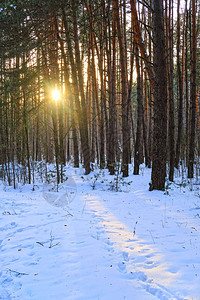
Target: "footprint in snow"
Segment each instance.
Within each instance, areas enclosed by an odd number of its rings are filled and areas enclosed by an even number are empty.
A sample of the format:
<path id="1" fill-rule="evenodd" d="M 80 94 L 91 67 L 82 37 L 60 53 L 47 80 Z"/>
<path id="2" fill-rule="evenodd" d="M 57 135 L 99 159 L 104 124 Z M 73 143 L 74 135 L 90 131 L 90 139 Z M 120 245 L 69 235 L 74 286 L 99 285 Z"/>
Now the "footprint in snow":
<path id="1" fill-rule="evenodd" d="M 127 262 L 129 261 L 129 257 L 127 252 L 123 252 L 122 255 L 123 255 L 123 259 Z"/>
<path id="2" fill-rule="evenodd" d="M 153 257 L 153 254 L 149 254 L 144 257 L 149 258 Z"/>
<path id="3" fill-rule="evenodd" d="M 22 285 L 22 283 L 20 282 L 15 282 L 13 289 L 14 287 L 14 291 L 17 291 L 21 289 Z M 17 275 L 16 277 L 18 277 Z M 1 299 L 1 298 L 0 297 L 0 299 Z"/>
<path id="4" fill-rule="evenodd" d="M 15 222 L 11 222 L 11 223 L 4 226 L 5 227 L 0 227 L 0 231 L 3 231 L 15 228 L 16 226 L 17 228 L 17 224 Z"/>
<path id="5" fill-rule="evenodd" d="M 35 254 L 35 253 L 36 252 L 32 251 L 27 255 L 32 256 L 36 255 Z"/>
<path id="6" fill-rule="evenodd" d="M 131 242 L 135 242 L 137 240 L 135 239 L 130 239 L 126 240 L 126 242 L 131 243 Z"/>
<path id="7" fill-rule="evenodd" d="M 137 279 L 143 282 L 146 282 L 148 278 L 147 277 L 143 272 L 139 271 L 135 272 L 131 272 L 131 278 L 133 279 Z"/>
<path id="8" fill-rule="evenodd" d="M 13 279 L 10 277 L 6 276 L 2 276 L 2 281 L 0 283 L 1 283 L 0 286 L 4 288 L 4 289 L 10 285 L 11 283 L 12 281 L 13 283 Z"/>
<path id="9" fill-rule="evenodd" d="M 126 267 L 125 262 L 120 262 L 119 264 L 118 262 L 118 267 L 120 271 L 121 272 L 125 272 L 126 271 Z"/>
<path id="10" fill-rule="evenodd" d="M 153 264 L 153 261 L 147 261 L 146 264 L 149 265 Z"/>
<path id="11" fill-rule="evenodd" d="M 106 240 L 106 244 L 110 246 L 114 245 L 113 244 L 113 242 L 111 242 L 109 238 Z"/>
<path id="12" fill-rule="evenodd" d="M 158 266 L 158 264 L 153 262 L 154 261 L 148 261 L 144 264 L 146 264 L 145 267 L 145 269 L 152 269 Z"/>
<path id="13" fill-rule="evenodd" d="M 0 286 L 0 299 L 3 300 L 11 300 L 11 297 L 8 292 L 4 289 L 3 290 Z"/>
<path id="14" fill-rule="evenodd" d="M 109 240 L 111 239 L 107 238 L 106 238 L 104 242 L 105 242 L 105 249 L 106 247 L 107 251 L 112 252 L 114 252 L 114 250 L 112 246 L 114 243 Z"/>

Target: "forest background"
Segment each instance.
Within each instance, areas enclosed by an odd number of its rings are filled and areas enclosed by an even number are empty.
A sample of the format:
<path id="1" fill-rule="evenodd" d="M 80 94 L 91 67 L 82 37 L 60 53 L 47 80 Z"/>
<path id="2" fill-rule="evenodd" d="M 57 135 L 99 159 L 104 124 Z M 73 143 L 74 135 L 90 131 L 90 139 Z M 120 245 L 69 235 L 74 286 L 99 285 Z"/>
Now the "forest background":
<path id="1" fill-rule="evenodd" d="M 194 171 L 199 172 L 200 131 L 200 114 L 199 110 L 200 92 L 200 3 L 195 0 L 178 1 L 170 0 L 161 1 L 147 0 L 136 1 L 132 0 L 87 0 L 75 1 L 71 0 L 47 1 L 30 0 L 22 1 L 1 1 L 0 8 L 0 148 L 1 177 L 10 185 L 16 186 L 17 182 L 34 183 L 37 165 L 48 176 L 48 163 L 55 163 L 57 184 L 63 181 L 63 169 L 67 161 L 71 161 L 78 168 L 82 162 L 87 175 L 96 164 L 101 168 L 108 168 L 111 175 L 121 171 L 124 177 L 129 176 L 129 164 L 134 162 L 134 174 L 139 174 L 139 166 L 143 163 L 152 169 L 150 189 L 164 189 L 166 177 L 172 182 L 174 177 L 174 168 L 178 169 L 181 163 L 188 171 L 188 178 L 194 178 Z"/>

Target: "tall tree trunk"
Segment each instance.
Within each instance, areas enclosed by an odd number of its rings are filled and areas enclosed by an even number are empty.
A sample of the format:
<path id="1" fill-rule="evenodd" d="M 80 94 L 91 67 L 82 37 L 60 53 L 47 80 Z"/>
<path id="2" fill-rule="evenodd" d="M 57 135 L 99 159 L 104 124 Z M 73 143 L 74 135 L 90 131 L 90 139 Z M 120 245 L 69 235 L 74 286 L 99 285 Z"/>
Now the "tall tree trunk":
<path id="1" fill-rule="evenodd" d="M 136 60 L 137 80 L 137 124 L 136 141 L 135 146 L 134 165 L 134 175 L 139 175 L 139 165 L 141 164 L 143 155 L 143 144 L 142 139 L 143 119 L 143 101 L 142 90 L 141 77 L 139 59 L 138 55 L 139 55 L 138 47 L 136 45 Z"/>
<path id="2" fill-rule="evenodd" d="M 127 177 L 128 175 L 128 170 L 129 156 L 130 150 L 128 146 L 130 144 L 129 141 L 130 137 L 128 123 L 128 117 L 129 115 L 127 102 L 128 98 L 128 90 L 127 77 L 126 62 L 126 58 L 125 53 L 124 44 L 120 22 L 119 13 L 119 4 L 118 0 L 113 0 L 113 2 L 114 16 L 117 30 L 119 46 L 120 56 L 121 79 L 122 83 L 122 143 L 123 147 L 122 160 L 122 167 L 123 177 Z"/>
<path id="3" fill-rule="evenodd" d="M 180 11 L 179 13 L 180 7 L 180 0 L 178 0 L 177 11 L 177 65 L 178 85 L 178 96 L 179 94 L 178 101 L 178 134 L 176 146 L 176 156 L 175 165 L 177 169 L 179 166 L 180 154 L 182 141 L 183 121 L 183 85 L 181 68 L 180 57 Z"/>
<path id="4" fill-rule="evenodd" d="M 88 174 L 90 173 L 90 149 L 89 145 L 88 128 L 88 123 L 87 110 L 85 96 L 84 92 L 84 88 L 83 71 L 80 53 L 79 43 L 78 32 L 77 20 L 76 13 L 77 8 L 74 2 L 74 0 L 71 0 L 72 10 L 73 29 L 73 33 L 75 48 L 75 52 L 76 64 L 78 79 L 79 85 L 79 89 L 81 98 L 82 114 L 83 114 L 82 119 L 83 121 L 81 125 L 83 126 L 82 150 L 84 159 L 84 163 L 85 173 Z"/>
<path id="5" fill-rule="evenodd" d="M 68 128 L 69 126 L 69 115 L 71 118 L 72 135 L 73 141 L 73 146 L 74 162 L 74 166 L 75 168 L 79 167 L 79 153 L 78 142 L 76 124 L 75 118 L 74 103 L 74 99 L 71 86 L 69 79 L 70 78 L 69 71 L 68 63 L 65 52 L 64 47 L 63 39 L 61 37 L 59 31 L 57 18 L 55 16 L 55 23 L 57 34 L 57 38 L 60 44 L 62 58 L 64 63 L 64 76 L 67 93 L 65 94 L 69 95 L 69 98 L 66 102 L 70 104 L 69 105 L 68 108 L 71 113 L 71 116 L 68 111 L 67 115 L 68 119 Z M 67 155 L 67 160 L 69 161 L 70 154 L 69 153 L 69 145 L 70 141 L 69 137 L 70 133 L 68 131 Z M 63 153 L 63 161 L 64 165 L 66 163 L 66 159 Z M 64 153 L 64 148 L 63 146 L 63 151 Z"/>
<path id="6" fill-rule="evenodd" d="M 164 28 L 163 15 L 162 0 L 153 0 L 153 21 L 154 61 L 155 86 L 154 87 L 154 113 L 153 136 L 153 150 L 152 173 L 152 182 L 150 186 L 150 190 L 156 189 L 159 190 L 163 190 L 165 187 L 166 165 L 166 145 L 167 123 L 167 101 L 166 80 L 165 71 L 166 73 L 165 58 L 165 39 Z"/>
<path id="7" fill-rule="evenodd" d="M 147 78 L 147 74 L 145 70 L 145 96 L 144 94 L 145 100 L 145 108 L 143 109 L 144 111 L 142 115 L 143 117 L 143 133 L 144 141 L 145 159 L 145 165 L 149 168 L 151 167 L 150 156 L 149 158 L 148 137 L 148 128 L 149 112 L 148 95 L 148 89 Z"/>
<path id="8" fill-rule="evenodd" d="M 196 45 L 196 1 L 192 0 L 192 42 L 191 47 L 192 45 L 191 52 L 191 92 L 190 96 L 191 100 L 190 99 L 191 107 L 191 111 L 190 130 L 190 134 L 189 153 L 188 174 L 188 178 L 193 178 L 194 174 L 194 168 L 195 148 L 195 144 L 196 114 Z"/>
<path id="9" fill-rule="evenodd" d="M 114 18 L 114 10 L 113 12 L 112 33 L 112 65 L 111 70 L 112 70 L 110 78 L 109 89 L 109 145 L 108 150 L 109 148 L 108 157 L 108 170 L 109 168 L 110 175 L 114 175 L 115 171 L 115 167 L 116 145 L 117 140 L 116 137 L 116 117 L 117 119 L 116 112 L 116 28 Z M 111 63 L 110 60 L 109 58 L 109 63 Z"/>
<path id="10" fill-rule="evenodd" d="M 169 101 L 169 143 L 170 157 L 170 161 L 169 180 L 173 182 L 174 173 L 175 159 L 174 130 L 175 132 L 174 115 L 174 103 L 173 82 L 173 0 L 170 0 L 169 9 L 169 25 L 168 23 L 169 29 L 168 27 L 169 41 L 168 45 L 169 57 L 168 77 Z"/>
<path id="11" fill-rule="evenodd" d="M 79 127 L 80 133 L 82 153 L 83 154 L 84 162 L 85 173 L 88 174 L 90 173 L 90 152 L 88 134 L 88 129 L 86 104 L 85 99 L 83 83 L 83 79 L 81 63 L 77 29 L 76 12 L 75 8 L 73 3 L 73 9 L 74 31 L 74 39 L 76 47 L 76 52 L 75 50 L 77 69 L 76 71 L 76 67 L 73 54 L 73 50 L 68 23 L 64 7 L 62 7 L 62 12 L 66 38 L 67 45 L 68 47 L 69 59 L 71 67 L 73 83 L 73 88 L 76 110 L 78 117 Z M 81 105 L 79 101 L 79 90 L 80 88 Z M 77 75 L 77 70 L 79 75 L 79 82 Z"/>
<path id="12" fill-rule="evenodd" d="M 186 16 L 186 25 L 185 32 L 185 92 L 186 110 L 186 164 L 188 167 L 189 142 L 189 114 L 189 96 L 188 79 L 188 44 L 188 40 L 189 18 L 189 12 L 187 9 Z M 187 0 L 186 1 L 186 10 L 187 8 Z"/>

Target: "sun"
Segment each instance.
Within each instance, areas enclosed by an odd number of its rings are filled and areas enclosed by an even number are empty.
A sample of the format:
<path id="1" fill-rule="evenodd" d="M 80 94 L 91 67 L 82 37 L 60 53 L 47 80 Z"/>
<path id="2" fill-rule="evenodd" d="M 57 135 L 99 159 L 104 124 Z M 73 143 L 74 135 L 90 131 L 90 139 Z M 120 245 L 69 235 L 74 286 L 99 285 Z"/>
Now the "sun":
<path id="1" fill-rule="evenodd" d="M 52 91 L 52 96 L 53 100 L 57 102 L 59 100 L 60 100 L 61 95 L 60 94 L 60 93 L 57 88 L 53 90 Z"/>

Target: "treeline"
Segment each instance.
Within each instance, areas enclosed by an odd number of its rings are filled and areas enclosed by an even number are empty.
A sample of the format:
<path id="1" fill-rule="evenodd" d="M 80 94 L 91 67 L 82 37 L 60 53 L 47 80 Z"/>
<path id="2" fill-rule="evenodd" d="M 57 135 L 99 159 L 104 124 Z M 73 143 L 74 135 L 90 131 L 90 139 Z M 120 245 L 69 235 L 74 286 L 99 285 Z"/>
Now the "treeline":
<path id="1" fill-rule="evenodd" d="M 129 165 L 134 158 L 134 174 L 139 174 L 139 166 L 143 163 L 152 168 L 152 182 L 149 189 L 164 189 L 166 175 L 172 182 L 174 177 L 174 168 L 179 168 L 180 163 L 184 163 L 188 168 L 188 177 L 193 179 L 195 159 L 199 156 L 199 140 L 200 118 L 199 111 L 200 89 L 200 6 L 197 0 L 176 1 L 136 0 L 44 0 L 20 0 L 16 1 L 2 1 L 0 5 L 0 154 L 1 176 L 11 184 L 15 184 L 17 180 L 32 183 L 34 174 L 33 172 L 35 161 L 56 162 L 57 183 L 62 181 L 62 170 L 67 161 L 73 161 L 75 168 L 82 162 L 87 175 L 91 170 L 91 163 L 98 163 L 101 169 L 107 167 L 111 175 L 115 173 L 116 167 L 120 164 L 123 177 L 129 176 Z M 62 94 L 60 100 L 55 101 L 51 95 L 54 88 Z M 169 165 L 169 174 L 166 174 L 166 165 Z"/>

